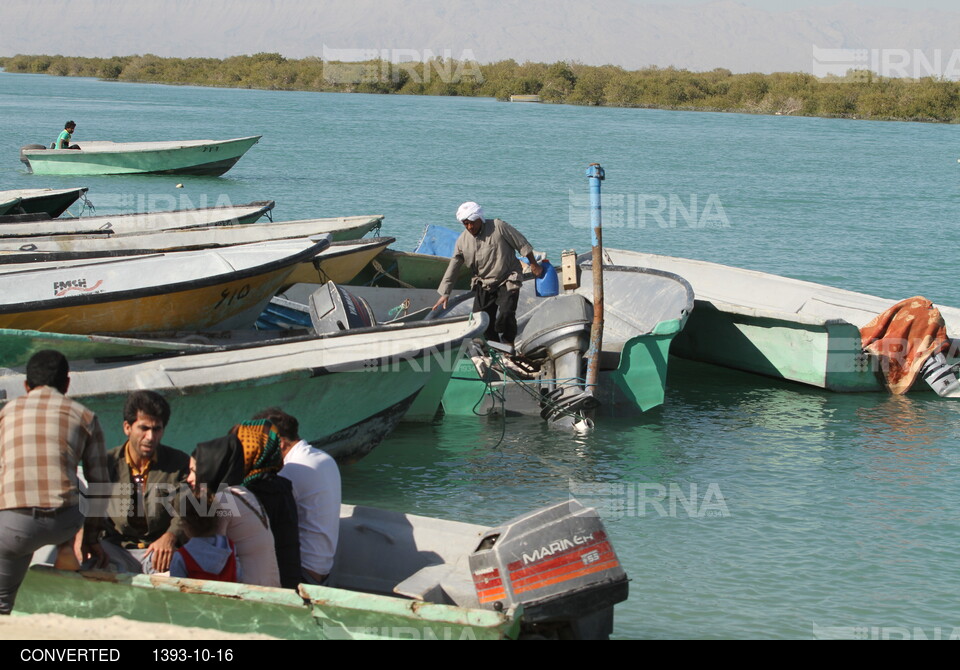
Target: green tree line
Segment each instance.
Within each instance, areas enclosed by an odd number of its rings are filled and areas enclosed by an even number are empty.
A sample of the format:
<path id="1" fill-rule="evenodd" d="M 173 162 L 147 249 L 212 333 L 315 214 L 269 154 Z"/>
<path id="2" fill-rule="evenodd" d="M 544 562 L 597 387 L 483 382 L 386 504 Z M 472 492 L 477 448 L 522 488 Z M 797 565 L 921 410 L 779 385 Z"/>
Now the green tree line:
<path id="1" fill-rule="evenodd" d="M 288 59 L 273 52 L 219 59 L 209 58 L 163 58 L 150 54 L 108 58 L 26 55 L 0 58 L 0 64 L 7 72 L 96 77 L 109 80 L 260 89 L 493 97 L 503 100 L 517 94 L 538 95 L 544 102 L 597 106 L 630 107 L 913 121 L 960 122 L 960 83 L 930 77 L 921 79 L 883 78 L 864 71 L 849 71 L 845 77 L 818 78 L 805 73 L 735 74 L 721 68 L 706 72 L 654 67 L 631 71 L 615 66 L 590 66 L 574 63 L 523 63 L 507 60 L 485 65 L 447 59 L 400 63 L 377 60 L 355 63 L 328 62 L 318 58 Z"/>

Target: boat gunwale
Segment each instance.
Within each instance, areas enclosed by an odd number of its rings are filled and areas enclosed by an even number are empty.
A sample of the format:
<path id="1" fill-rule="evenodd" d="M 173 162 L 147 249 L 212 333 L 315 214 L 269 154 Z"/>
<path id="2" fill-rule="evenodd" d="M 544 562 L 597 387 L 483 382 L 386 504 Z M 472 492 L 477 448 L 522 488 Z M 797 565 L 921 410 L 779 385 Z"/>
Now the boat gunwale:
<path id="1" fill-rule="evenodd" d="M 353 336 L 387 332 L 393 333 L 434 327 L 442 325 L 454 325 L 471 319 L 472 315 L 447 317 L 429 321 L 419 321 L 400 324 L 387 324 L 319 334 L 307 333 L 286 337 L 271 338 L 258 341 L 226 342 L 221 344 L 211 343 L 208 348 L 201 350 L 170 350 L 113 356 L 104 356 L 91 359 L 95 364 L 143 363 L 199 355 L 242 351 L 280 345 L 293 345 L 316 341 L 326 341 Z M 99 333 L 95 335 L 117 340 L 116 344 L 124 344 L 123 340 L 130 340 L 147 344 L 156 343 L 160 344 L 177 343 L 174 339 L 159 337 L 151 337 L 156 333 L 130 333 L 128 338 L 125 334 L 111 333 Z M 43 335 L 57 334 L 74 336 L 68 333 L 51 333 L 29 329 L 16 329 L 0 328 L 0 335 L 7 332 L 37 333 Z M 90 372 L 91 368 L 80 366 L 75 371 Z M 473 329 L 466 327 L 467 333 L 461 340 L 466 338 Z M 86 338 L 88 335 L 74 335 L 78 338 Z M 427 349 L 420 349 L 417 355 L 421 355 Z M 449 348 L 450 341 L 441 346 Z M 430 349 L 436 351 L 436 344 Z M 367 357 L 365 361 L 374 360 Z M 399 355 L 391 355 L 394 359 Z"/>
<path id="2" fill-rule="evenodd" d="M 39 222 L 41 225 L 48 223 L 65 224 L 69 222 L 78 222 L 81 226 L 93 220 L 95 226 L 98 219 L 112 219 L 103 223 L 112 225 L 112 221 L 121 217 L 138 217 L 170 214 L 174 215 L 191 212 L 210 211 L 232 209 L 250 209 L 249 213 L 227 219 L 218 219 L 206 222 L 183 225 L 161 229 L 167 231 L 187 230 L 195 228 L 215 227 L 237 225 L 253 225 L 236 222 L 241 218 L 256 216 L 254 222 L 275 208 L 276 202 L 271 199 L 266 201 L 256 201 L 242 205 L 229 205 L 201 208 L 191 208 L 153 212 L 136 212 L 124 214 L 102 215 L 91 217 L 77 217 L 73 219 L 51 219 Z M 91 235 L 95 236 L 106 235 L 116 236 L 141 235 L 150 230 L 117 232 L 114 228 L 92 228 L 80 230 L 68 230 L 60 232 L 32 228 L 21 232 L 10 233 L 5 227 L 18 225 L 23 222 L 0 222 L 0 238 L 7 239 L 43 237 L 52 237 L 59 238 L 68 235 Z M 127 221 L 132 220 L 128 218 L 122 220 Z"/>

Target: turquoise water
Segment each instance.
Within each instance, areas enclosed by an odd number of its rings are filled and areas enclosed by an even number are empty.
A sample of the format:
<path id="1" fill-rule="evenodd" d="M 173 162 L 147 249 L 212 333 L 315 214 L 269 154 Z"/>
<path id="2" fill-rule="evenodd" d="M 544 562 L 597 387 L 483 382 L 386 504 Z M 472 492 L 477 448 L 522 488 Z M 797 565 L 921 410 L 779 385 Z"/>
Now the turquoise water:
<path id="1" fill-rule="evenodd" d="M 453 226 L 457 204 L 470 198 L 514 224 L 554 259 L 563 248 L 588 248 L 585 167 L 599 161 L 604 167 L 605 242 L 610 246 L 696 258 L 772 272 L 894 298 L 921 294 L 950 306 L 960 303 L 951 270 L 960 206 L 955 126 L 496 103 L 492 100 L 323 94 L 156 86 L 0 73 L 0 189 L 85 185 L 100 214 L 126 210 L 138 204 L 185 206 L 275 199 L 275 220 L 376 213 L 387 215 L 383 231 L 411 250 L 426 223 Z M 637 421 L 605 421 L 587 437 L 552 431 L 533 418 L 508 418 L 502 443 L 500 422 L 452 418 L 433 426 L 403 426 L 367 459 L 343 472 L 345 501 L 492 525 L 576 491 L 598 504 L 632 582 L 630 599 L 617 608 L 615 638 L 947 637 L 960 631 L 960 524 L 954 511 L 960 463 L 960 405 L 932 398 L 834 394 L 673 359 L 665 405 Z M 264 139 L 223 178 L 149 177 L 43 178 L 27 175 L 17 158 L 20 145 L 52 142 L 68 118 L 78 123 L 75 141 L 222 138 L 262 133 Z"/>

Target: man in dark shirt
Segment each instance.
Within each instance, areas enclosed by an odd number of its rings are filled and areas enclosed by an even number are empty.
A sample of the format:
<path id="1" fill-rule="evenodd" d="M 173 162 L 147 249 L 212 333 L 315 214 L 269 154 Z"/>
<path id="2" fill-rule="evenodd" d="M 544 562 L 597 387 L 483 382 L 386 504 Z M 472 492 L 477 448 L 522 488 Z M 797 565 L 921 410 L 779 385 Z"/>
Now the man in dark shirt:
<path id="1" fill-rule="evenodd" d="M 184 540 L 179 513 L 179 496 L 184 491 L 189 471 L 189 456 L 185 453 L 162 444 L 161 439 L 170 418 L 170 407 L 163 397 L 153 391 L 136 391 L 128 396 L 124 409 L 124 431 L 128 438 L 126 443 L 111 450 L 107 456 L 109 474 L 112 482 L 119 485 L 109 504 L 105 547 L 112 562 L 124 571 L 166 572 L 175 551 Z"/>

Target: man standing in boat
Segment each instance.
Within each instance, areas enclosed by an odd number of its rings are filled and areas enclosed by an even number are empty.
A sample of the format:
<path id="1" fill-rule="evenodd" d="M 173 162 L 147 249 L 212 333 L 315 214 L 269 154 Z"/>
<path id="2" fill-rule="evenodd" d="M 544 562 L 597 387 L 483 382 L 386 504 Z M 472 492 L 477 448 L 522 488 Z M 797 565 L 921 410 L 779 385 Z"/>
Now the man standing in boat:
<path id="1" fill-rule="evenodd" d="M 57 149 L 63 149 L 80 150 L 79 146 L 75 144 L 71 145 L 72 134 L 75 131 L 76 125 L 74 121 L 71 120 L 66 123 L 64 129 L 59 135 L 54 148 Z"/>
<path id="2" fill-rule="evenodd" d="M 123 429 L 128 439 L 126 443 L 111 450 L 107 455 L 108 470 L 111 482 L 119 485 L 118 494 L 110 497 L 104 547 L 112 563 L 125 572 L 143 572 L 149 574 L 167 571 L 175 551 L 185 539 L 181 526 L 178 501 L 188 479 L 190 460 L 188 454 L 160 443 L 170 417 L 170 408 L 163 396 L 151 391 L 137 391 L 130 394 L 125 402 Z"/>
<path id="3" fill-rule="evenodd" d="M 60 545 L 72 551 L 72 539 L 83 527 L 82 552 L 98 561 L 102 556 L 97 538 L 100 528 L 100 518 L 85 518 L 80 508 L 80 490 L 77 469 L 82 463 L 84 476 L 88 484 L 104 484 L 108 481 L 103 434 L 95 413 L 65 396 L 69 385 L 69 367 L 66 358 L 59 351 L 45 350 L 32 355 L 26 366 L 26 394 L 11 401 L 0 412 L 0 563 L 0 614 L 10 614 L 19 588 L 28 570 L 34 551 L 46 545 Z"/>
<path id="4" fill-rule="evenodd" d="M 525 237 L 510 225 L 499 219 L 485 219 L 480 205 L 474 202 L 465 202 L 459 208 L 455 217 L 466 227 L 457 240 L 452 257 L 438 290 L 440 297 L 433 309 L 447 308 L 450 294 L 460 269 L 465 263 L 473 273 L 472 287 L 476 294 L 473 312 L 487 312 L 490 319 L 485 336 L 489 342 L 501 342 L 512 347 L 517 333 L 516 313 L 522 277 L 522 266 L 516 256 L 517 252 L 528 259 L 534 277 L 540 277 L 544 272 L 534 256 L 532 247 Z"/>

